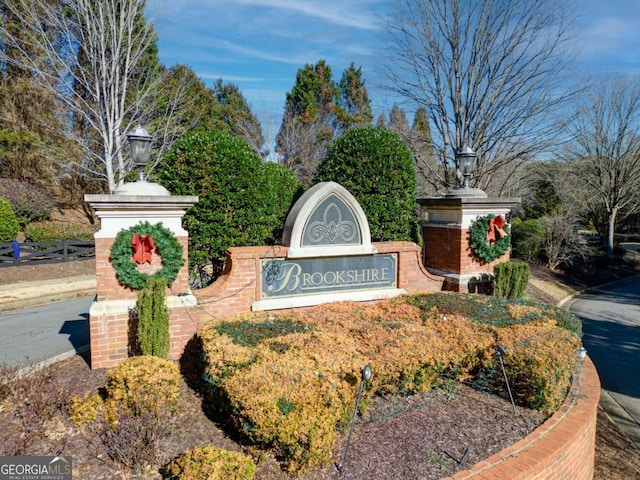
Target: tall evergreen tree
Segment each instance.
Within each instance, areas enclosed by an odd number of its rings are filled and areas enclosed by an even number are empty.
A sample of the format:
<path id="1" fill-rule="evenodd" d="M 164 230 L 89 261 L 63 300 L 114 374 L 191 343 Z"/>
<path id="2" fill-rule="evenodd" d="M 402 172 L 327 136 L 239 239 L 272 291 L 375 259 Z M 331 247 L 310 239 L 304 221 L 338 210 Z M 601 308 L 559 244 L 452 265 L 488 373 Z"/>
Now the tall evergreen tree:
<path id="1" fill-rule="evenodd" d="M 260 124 L 240 90 L 238 86 L 230 83 L 225 84 L 222 79 L 218 79 L 215 85 L 210 91 L 214 101 L 211 117 L 209 120 L 214 127 L 221 131 L 226 132 L 236 137 L 241 138 L 247 142 L 255 152 L 260 154 L 264 145 L 264 138 Z"/>
<path id="2" fill-rule="evenodd" d="M 387 129 L 397 134 L 402 140 L 406 140 L 408 134 L 410 129 L 408 120 L 405 111 L 400 107 L 396 104 L 394 104 L 389 114 L 389 121 L 387 127 Z"/>
<path id="3" fill-rule="evenodd" d="M 32 61 L 41 69 L 50 69 L 38 48 L 28 40 L 31 32 L 22 20 L 27 13 L 24 6 L 14 0 L 7 0 L 0 3 L 0 21 L 4 26 L 0 31 L 0 43 L 3 57 L 0 63 L 0 176 L 38 185 L 55 195 L 59 196 L 59 162 L 64 158 L 73 157 L 76 153 L 65 139 L 66 127 L 59 113 L 59 104 L 54 94 L 38 85 L 36 72 L 24 65 L 27 60 Z M 54 40 L 56 33 L 51 29 L 48 33 L 48 40 Z M 58 0 L 51 0 L 53 6 Z"/>
<path id="4" fill-rule="evenodd" d="M 292 170 L 305 186 L 309 186 L 319 163 L 325 155 L 329 142 L 334 138 L 336 119 L 343 115 L 339 104 L 339 90 L 332 78 L 331 68 L 324 60 L 320 60 L 315 64 L 307 64 L 297 72 L 295 83 L 291 91 L 287 93 L 283 121 L 276 139 L 276 151 L 280 156 L 280 162 Z"/>
<path id="5" fill-rule="evenodd" d="M 352 62 L 349 67 L 343 72 L 339 85 L 339 90 L 340 94 L 339 103 L 342 108 L 342 115 L 339 119 L 339 126 L 341 130 L 345 131 L 351 128 L 371 125 L 373 118 L 369 96 L 362 75 L 361 67 L 356 68 Z"/>
<path id="6" fill-rule="evenodd" d="M 65 109 L 57 113 L 66 121 L 73 115 L 79 117 L 78 123 L 95 132 L 86 143 L 81 136 L 72 138 L 83 153 L 81 160 L 73 163 L 72 167 L 84 170 L 89 175 L 104 180 L 111 192 L 126 176 L 133 166 L 127 160 L 124 144 L 133 119 L 145 103 L 145 97 L 153 93 L 155 76 L 149 74 L 144 62 L 155 47 L 156 34 L 152 26 L 143 16 L 145 2 L 141 0 L 79 0 L 72 2 L 49 0 L 11 0 L 2 6 L 21 22 L 20 38 L 15 36 L 11 25 L 0 21 L 0 38 L 5 48 L 0 49 L 0 63 L 32 72 L 38 83 L 49 91 Z M 21 52 L 20 56 L 6 54 L 13 49 Z M 22 46 L 27 44 L 32 54 Z"/>
<path id="7" fill-rule="evenodd" d="M 437 162 L 433 147 L 433 143 L 429 121 L 426 110 L 423 106 L 419 106 L 416 111 L 411 129 L 409 135 L 407 143 L 413 155 L 416 169 L 416 175 L 418 194 L 419 197 L 437 193 L 439 184 L 436 180 Z"/>

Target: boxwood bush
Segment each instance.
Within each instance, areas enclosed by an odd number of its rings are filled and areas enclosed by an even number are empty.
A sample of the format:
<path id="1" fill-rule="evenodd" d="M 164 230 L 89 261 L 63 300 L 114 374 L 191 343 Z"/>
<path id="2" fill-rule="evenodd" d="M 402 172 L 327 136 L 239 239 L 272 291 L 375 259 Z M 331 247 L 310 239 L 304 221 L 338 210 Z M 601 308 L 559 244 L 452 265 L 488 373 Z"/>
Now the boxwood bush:
<path id="1" fill-rule="evenodd" d="M 271 245 L 279 242 L 286 216 L 300 188 L 300 183 L 291 172 L 283 166 L 262 161 L 252 149 L 242 140 L 214 130 L 194 132 L 177 141 L 163 159 L 157 170 L 156 180 L 175 195 L 199 195 L 199 202 L 188 210 L 183 220 L 184 227 L 190 232 L 189 258 L 191 271 L 201 278 L 204 284 L 221 274 L 227 248 L 236 246 Z"/>
<path id="2" fill-rule="evenodd" d="M 331 145 L 325 159 L 320 163 L 314 182 L 334 181 L 342 185 L 358 200 L 366 215 L 370 226 L 371 236 L 374 241 L 419 241 L 417 218 L 414 213 L 416 198 L 416 180 L 414 164 L 410 151 L 397 135 L 387 130 L 377 127 L 363 127 L 350 130 Z"/>
<path id="3" fill-rule="evenodd" d="M 77 425 L 95 422 L 101 414 L 105 414 L 108 423 L 115 425 L 118 412 L 136 416 L 141 415 L 157 415 L 162 411 L 173 413 L 177 412 L 179 408 L 180 386 L 180 373 L 176 364 L 168 360 L 153 356 L 139 356 L 129 358 L 118 366 L 108 371 L 104 389 L 105 395 L 104 399 L 99 395 L 88 392 L 82 397 L 73 396 L 70 402 L 69 413 L 71 421 Z"/>
<path id="4" fill-rule="evenodd" d="M 328 462 L 339 431 L 347 429 L 362 366 L 370 364 L 374 374 L 364 396 L 364 405 L 374 394 L 387 393 L 403 395 L 427 391 L 446 379 L 473 381 L 479 378 L 490 385 L 503 385 L 502 372 L 496 365 L 496 346 L 506 347 L 505 367 L 519 404 L 548 413 L 555 411 L 565 398 L 578 357 L 580 335 L 575 320 L 567 320 L 568 312 L 532 302 L 509 302 L 504 299 L 455 294 L 406 296 L 367 304 L 346 302 L 287 312 L 246 313 L 213 321 L 202 330 L 202 343 L 206 361 L 205 376 L 210 392 L 209 401 L 213 407 L 231 416 L 240 431 L 248 440 L 274 449 L 290 470 L 302 470 Z"/>

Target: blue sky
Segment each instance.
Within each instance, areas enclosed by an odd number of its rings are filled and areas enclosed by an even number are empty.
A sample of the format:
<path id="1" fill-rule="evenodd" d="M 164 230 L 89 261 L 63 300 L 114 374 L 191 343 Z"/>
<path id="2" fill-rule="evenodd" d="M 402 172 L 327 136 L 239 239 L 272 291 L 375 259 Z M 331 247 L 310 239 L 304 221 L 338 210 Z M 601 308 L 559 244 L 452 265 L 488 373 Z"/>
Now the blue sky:
<path id="1" fill-rule="evenodd" d="M 338 81 L 343 71 L 351 62 L 361 67 L 371 97 L 374 114 L 388 113 L 393 102 L 388 93 L 378 87 L 378 55 L 382 35 L 377 14 L 389 4 L 387 0 L 148 0 L 148 13 L 159 35 L 159 55 L 163 64 L 170 67 L 176 64 L 188 64 L 209 87 L 219 78 L 237 85 L 259 118 L 267 137 L 274 137 L 279 127 L 286 94 L 293 86 L 297 70 L 306 64 L 323 59 L 331 66 L 334 80 Z M 576 75 L 622 72 L 640 73 L 640 0 L 577 0 L 580 15 L 577 39 Z"/>

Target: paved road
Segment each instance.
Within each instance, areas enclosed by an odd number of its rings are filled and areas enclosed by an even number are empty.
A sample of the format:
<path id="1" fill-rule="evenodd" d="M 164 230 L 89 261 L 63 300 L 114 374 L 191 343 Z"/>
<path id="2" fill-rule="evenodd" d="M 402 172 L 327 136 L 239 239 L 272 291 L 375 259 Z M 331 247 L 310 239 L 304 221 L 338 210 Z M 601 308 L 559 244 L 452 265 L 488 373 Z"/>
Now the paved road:
<path id="1" fill-rule="evenodd" d="M 603 397 L 601 404 L 614 418 L 616 422 L 635 443 L 640 447 L 640 276 L 622 281 L 583 294 L 576 298 L 570 307 L 570 311 L 583 319 L 583 342 L 588 354 L 593 361 L 598 371 L 603 389 Z"/>
<path id="2" fill-rule="evenodd" d="M 6 312 L 0 314 L 0 362 L 10 366 L 37 363 L 43 360 L 49 360 L 57 356 L 80 350 L 89 344 L 88 311 L 95 296 L 88 296 L 71 300 L 49 303 L 45 305 Z"/>

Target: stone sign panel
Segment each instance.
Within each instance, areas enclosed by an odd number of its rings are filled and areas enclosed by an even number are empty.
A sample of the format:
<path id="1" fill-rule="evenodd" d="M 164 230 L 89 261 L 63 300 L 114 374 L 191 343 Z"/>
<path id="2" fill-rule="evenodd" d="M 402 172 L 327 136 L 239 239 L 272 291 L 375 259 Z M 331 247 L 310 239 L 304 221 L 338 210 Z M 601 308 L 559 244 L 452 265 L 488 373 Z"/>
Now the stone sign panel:
<path id="1" fill-rule="evenodd" d="M 303 259 L 262 259 L 262 288 L 261 295 L 262 299 L 277 297 L 287 297 L 359 290 L 391 288 L 397 288 L 397 254 L 382 254 L 380 255 L 335 257 Z"/>
<path id="2" fill-rule="evenodd" d="M 398 255 L 394 253 L 379 254 L 371 242 L 369 226 L 364 211 L 355 198 L 342 186 L 334 182 L 324 182 L 315 185 L 305 192 L 292 208 L 285 223 L 282 245 L 287 247 L 287 255 L 281 258 L 262 258 L 260 264 L 260 287 L 257 291 L 259 298 L 251 307 L 255 310 L 286 308 L 314 305 L 321 303 L 349 300 L 372 300 L 394 296 L 406 292 L 398 286 Z"/>

